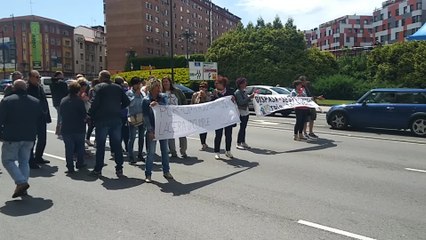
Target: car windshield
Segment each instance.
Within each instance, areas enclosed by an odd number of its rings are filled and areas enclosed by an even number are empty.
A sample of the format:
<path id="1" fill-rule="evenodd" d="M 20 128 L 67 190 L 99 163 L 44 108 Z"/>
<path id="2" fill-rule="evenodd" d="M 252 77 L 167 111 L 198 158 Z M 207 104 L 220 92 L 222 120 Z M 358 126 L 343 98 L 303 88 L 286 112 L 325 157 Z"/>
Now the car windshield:
<path id="1" fill-rule="evenodd" d="M 287 95 L 291 93 L 287 90 L 283 88 L 278 87 L 274 87 L 270 89 L 278 93 L 279 94 L 283 94 Z"/>
<path id="2" fill-rule="evenodd" d="M 191 89 L 187 87 L 180 84 L 177 84 L 173 85 L 177 88 L 179 88 L 182 92 L 187 93 L 191 93 L 195 92 Z"/>

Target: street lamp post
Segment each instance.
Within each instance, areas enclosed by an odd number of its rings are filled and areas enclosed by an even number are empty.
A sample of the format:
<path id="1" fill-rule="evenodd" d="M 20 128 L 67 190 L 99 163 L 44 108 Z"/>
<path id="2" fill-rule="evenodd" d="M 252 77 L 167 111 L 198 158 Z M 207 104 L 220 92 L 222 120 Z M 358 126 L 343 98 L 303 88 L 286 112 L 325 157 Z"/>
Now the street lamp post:
<path id="1" fill-rule="evenodd" d="M 4 43 L 5 45 L 4 36 L 4 31 L 1 31 L 2 41 L 2 55 L 3 71 L 3 79 L 6 79 L 6 73 L 5 58 L 5 54 Z"/>
<path id="2" fill-rule="evenodd" d="M 173 10 L 173 1 L 171 0 L 169 0 L 169 4 L 170 10 L 169 14 L 170 14 L 170 52 L 170 56 L 171 74 L 172 82 L 174 82 L 174 35 Z"/>
<path id="3" fill-rule="evenodd" d="M 190 32 L 190 29 L 186 29 L 188 30 L 185 30 L 185 32 L 181 34 L 182 38 L 184 38 L 186 41 L 186 57 L 188 65 L 189 67 L 189 44 L 190 40 L 192 40 L 194 36 L 194 34 Z"/>

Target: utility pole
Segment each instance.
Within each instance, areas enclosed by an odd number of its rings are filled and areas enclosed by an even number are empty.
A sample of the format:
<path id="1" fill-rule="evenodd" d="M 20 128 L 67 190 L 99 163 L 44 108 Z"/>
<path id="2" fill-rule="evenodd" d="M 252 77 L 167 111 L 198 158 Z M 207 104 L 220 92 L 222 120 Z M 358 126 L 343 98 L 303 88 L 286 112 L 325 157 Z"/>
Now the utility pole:
<path id="1" fill-rule="evenodd" d="M 4 43 L 5 45 L 4 36 L 4 32 L 2 29 L 1 33 L 2 37 L 2 55 L 3 71 L 3 79 L 6 79 L 6 74 L 5 59 L 5 51 L 4 46 L 5 48 Z"/>
<path id="2" fill-rule="evenodd" d="M 14 70 L 17 71 L 17 49 L 16 34 L 16 30 L 14 14 L 11 15 L 12 19 L 12 25 L 13 31 L 14 47 L 15 59 L 14 66 Z"/>
<path id="3" fill-rule="evenodd" d="M 173 1 L 171 0 L 169 0 L 169 4 L 170 10 L 169 15 L 170 13 L 170 56 L 171 74 L 172 82 L 174 82 L 174 31 L 173 12 Z"/>

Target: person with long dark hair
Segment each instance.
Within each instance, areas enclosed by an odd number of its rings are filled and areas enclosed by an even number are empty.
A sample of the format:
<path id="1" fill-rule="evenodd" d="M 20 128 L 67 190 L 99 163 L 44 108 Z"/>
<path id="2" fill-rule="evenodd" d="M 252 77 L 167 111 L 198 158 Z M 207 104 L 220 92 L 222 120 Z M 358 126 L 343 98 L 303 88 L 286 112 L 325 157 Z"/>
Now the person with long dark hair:
<path id="1" fill-rule="evenodd" d="M 218 129 L 215 132 L 215 140 L 214 145 L 215 159 L 220 160 L 221 158 L 220 153 L 220 149 L 223 133 L 224 131 L 225 133 L 225 156 L 229 158 L 233 158 L 233 156 L 231 152 L 232 136 L 233 127 L 237 126 L 234 124 L 224 128 Z M 225 77 L 219 76 L 215 82 L 215 89 L 213 92 L 212 100 L 216 100 L 223 97 L 229 96 L 233 96 L 233 93 L 227 87 L 228 83 L 228 79 Z"/>
<path id="2" fill-rule="evenodd" d="M 242 77 L 236 80 L 236 83 L 237 89 L 234 95 L 235 95 L 236 102 L 239 110 L 241 123 L 240 124 L 240 128 L 238 133 L 237 144 L 237 149 L 244 150 L 251 148 L 247 145 L 246 140 L 246 130 L 249 118 L 249 108 L 248 106 L 250 101 L 254 98 L 255 94 L 255 93 L 248 95 L 245 89 L 246 89 L 247 85 L 247 79 L 246 79 Z"/>

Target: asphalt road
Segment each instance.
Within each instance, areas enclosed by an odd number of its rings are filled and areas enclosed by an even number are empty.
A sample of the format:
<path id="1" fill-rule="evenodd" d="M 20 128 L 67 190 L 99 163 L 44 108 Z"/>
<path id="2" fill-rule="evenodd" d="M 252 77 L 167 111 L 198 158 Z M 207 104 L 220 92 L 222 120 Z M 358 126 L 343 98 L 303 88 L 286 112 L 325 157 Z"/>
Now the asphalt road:
<path id="1" fill-rule="evenodd" d="M 189 138 L 189 159 L 172 159 L 171 172 L 177 180 L 169 183 L 162 177 L 159 161 L 154 173 L 152 185 L 144 183 L 143 163 L 138 166 L 125 165 L 124 171 L 127 178 L 118 180 L 114 173 L 114 162 L 108 160 L 101 179 L 97 180 L 87 176 L 87 172 L 81 172 L 72 177 L 65 176 L 64 145 L 54 135 L 54 124 L 48 125 L 48 143 L 45 158 L 53 162 L 41 169 L 32 171 L 29 192 L 32 197 L 15 201 L 11 199 L 14 185 L 7 173 L 0 174 L 0 239 L 214 239 L 426 239 L 426 139 L 413 137 L 403 132 L 378 130 L 372 131 L 334 131 L 325 126 L 324 115 L 320 114 L 316 130 L 321 139 L 308 143 L 294 142 L 292 138 L 292 125 L 295 119 L 274 117 L 258 118 L 252 115 L 248 131 L 248 142 L 253 148 L 249 151 L 232 150 L 236 159 L 216 161 L 212 152 L 199 152 L 200 145 L 197 135 Z M 208 143 L 213 146 L 213 134 L 209 134 Z M 95 161 L 89 157 L 88 162 L 91 167 Z"/>

